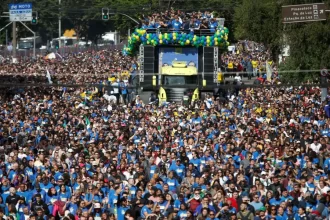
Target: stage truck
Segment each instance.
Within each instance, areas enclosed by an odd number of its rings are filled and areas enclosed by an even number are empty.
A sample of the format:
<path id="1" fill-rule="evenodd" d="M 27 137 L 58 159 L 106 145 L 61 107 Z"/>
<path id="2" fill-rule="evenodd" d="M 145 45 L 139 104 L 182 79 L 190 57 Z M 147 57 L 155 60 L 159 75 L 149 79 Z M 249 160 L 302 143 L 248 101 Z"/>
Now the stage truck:
<path id="1" fill-rule="evenodd" d="M 224 80 L 223 75 L 218 67 L 218 47 L 203 47 L 199 48 L 191 47 L 174 47 L 164 46 L 166 47 L 140 46 L 140 85 L 143 91 L 153 91 L 158 95 L 159 106 L 166 102 L 182 102 L 187 104 L 197 100 L 205 94 L 207 93 L 211 94 L 217 91 L 217 86 L 223 83 Z"/>

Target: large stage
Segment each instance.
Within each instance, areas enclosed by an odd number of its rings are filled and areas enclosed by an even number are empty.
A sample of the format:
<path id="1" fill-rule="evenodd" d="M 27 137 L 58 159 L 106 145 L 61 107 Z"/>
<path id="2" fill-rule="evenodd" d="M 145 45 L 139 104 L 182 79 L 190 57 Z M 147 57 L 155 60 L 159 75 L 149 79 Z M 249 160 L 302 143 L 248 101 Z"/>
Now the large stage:
<path id="1" fill-rule="evenodd" d="M 218 47 L 214 46 L 204 47 L 187 47 L 165 46 L 159 46 L 141 45 L 139 49 L 139 80 L 141 84 L 147 85 L 152 83 L 152 77 L 161 73 L 162 67 L 168 65 L 170 67 L 173 61 L 184 61 L 190 64 L 194 64 L 198 71 L 198 76 L 206 80 L 209 86 L 212 83 L 218 83 L 219 59 L 219 51 Z"/>

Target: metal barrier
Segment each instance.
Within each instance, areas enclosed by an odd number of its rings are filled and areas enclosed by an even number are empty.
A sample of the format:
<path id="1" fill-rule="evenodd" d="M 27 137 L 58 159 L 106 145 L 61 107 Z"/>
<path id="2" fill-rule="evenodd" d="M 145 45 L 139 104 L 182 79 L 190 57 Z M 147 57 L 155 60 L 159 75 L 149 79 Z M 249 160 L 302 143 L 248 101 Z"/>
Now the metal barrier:
<path id="1" fill-rule="evenodd" d="M 52 52 L 56 52 L 62 55 L 76 53 L 81 53 L 91 51 L 109 50 L 113 49 L 122 50 L 124 46 L 123 44 L 119 44 L 117 45 L 108 45 L 98 46 L 94 45 L 86 47 L 65 47 L 58 49 L 53 48 L 47 49 L 36 49 L 36 57 L 44 56 Z M 32 58 L 33 56 L 33 50 L 16 50 L 16 56 L 18 60 L 28 60 Z M 13 51 L 4 50 L 0 50 L 0 56 L 1 56 L 6 59 L 7 58 L 12 58 Z"/>
<path id="2" fill-rule="evenodd" d="M 193 34 L 197 36 L 213 36 L 216 31 L 215 29 L 187 29 L 177 30 L 165 28 L 149 28 L 145 30 L 147 31 L 146 32 L 150 34 L 156 34 L 173 33 L 180 33 Z"/>

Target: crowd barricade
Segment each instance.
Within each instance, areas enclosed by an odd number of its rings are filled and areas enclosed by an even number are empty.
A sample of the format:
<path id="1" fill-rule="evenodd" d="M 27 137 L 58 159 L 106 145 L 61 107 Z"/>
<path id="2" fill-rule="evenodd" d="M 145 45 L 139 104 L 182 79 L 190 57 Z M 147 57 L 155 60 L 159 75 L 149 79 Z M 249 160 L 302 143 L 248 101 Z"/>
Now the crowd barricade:
<path id="1" fill-rule="evenodd" d="M 124 45 L 125 44 L 120 44 L 116 45 L 105 45 L 101 46 L 93 45 L 86 47 L 63 47 L 59 49 L 52 48 L 46 49 L 36 49 L 36 57 L 44 56 L 52 52 L 56 52 L 62 55 L 73 53 L 79 53 L 91 51 L 110 50 L 114 49 L 121 50 L 123 49 Z M 31 50 L 16 50 L 16 58 L 19 60 L 28 60 L 32 58 L 33 58 L 33 49 L 29 49 Z M 0 50 L 0 56 L 6 59 L 7 58 L 11 58 L 13 55 L 13 51 L 9 51 L 6 49 L 2 50 Z"/>
<path id="2" fill-rule="evenodd" d="M 146 29 L 146 32 L 150 34 L 157 34 L 172 33 L 176 33 L 176 32 L 180 33 L 184 33 L 189 34 L 189 33 L 193 34 L 197 36 L 213 36 L 216 30 L 214 29 L 187 29 L 177 30 L 165 28 L 150 28 Z"/>

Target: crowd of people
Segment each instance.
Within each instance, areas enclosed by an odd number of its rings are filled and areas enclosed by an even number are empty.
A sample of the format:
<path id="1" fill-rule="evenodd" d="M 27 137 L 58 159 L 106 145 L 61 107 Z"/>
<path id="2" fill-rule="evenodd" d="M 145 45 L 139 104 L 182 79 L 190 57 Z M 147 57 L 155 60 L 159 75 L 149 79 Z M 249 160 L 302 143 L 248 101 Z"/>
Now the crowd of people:
<path id="1" fill-rule="evenodd" d="M 0 63 L 0 78 L 3 83 L 30 83 L 34 84 L 39 83 L 46 83 L 50 82 L 56 84 L 80 85 L 93 84 L 113 86 L 113 88 L 105 93 L 107 100 L 111 95 L 110 100 L 119 101 L 119 94 L 129 93 L 129 85 L 136 85 L 138 78 L 137 73 L 138 64 L 135 57 L 124 56 L 120 50 L 114 49 L 109 50 L 91 51 L 73 54 L 72 53 L 64 55 L 60 60 L 56 59 L 49 60 L 44 57 L 39 57 L 35 60 L 31 60 L 27 62 L 24 61 L 12 64 L 11 59 L 4 59 L 2 63 Z M 93 95 L 97 93 L 97 88 L 92 87 L 88 88 L 83 87 L 79 89 L 80 95 L 87 99 L 91 99 Z M 125 96 L 124 102 L 129 101 L 128 96 Z M 65 87 L 62 89 L 64 93 L 69 89 Z"/>
<path id="2" fill-rule="evenodd" d="M 255 78 L 262 83 L 270 83 L 275 84 L 280 81 L 276 65 L 271 58 L 270 52 L 261 44 L 251 41 L 244 40 L 246 41 L 241 41 L 234 45 L 229 47 L 231 49 L 226 53 L 222 54 L 221 59 L 221 65 L 223 70 L 228 73 L 227 76 L 232 77 L 237 77 L 238 79 L 242 79 L 242 77 L 246 77 L 249 79 Z M 267 62 L 270 68 L 271 76 L 267 80 Z"/>
<path id="3" fill-rule="evenodd" d="M 122 56 L 119 51 L 102 51 L 68 55 L 61 61 L 48 61 L 41 58 L 33 62 L 13 64 L 4 61 L 0 66 L 1 85 L 5 82 L 17 83 L 15 87 L 0 89 L 0 219 L 12 220 L 71 219 L 103 219 L 124 219 L 217 220 L 221 219 L 278 220 L 300 220 L 325 219 L 329 216 L 330 198 L 330 106 L 321 101 L 319 88 L 302 87 L 296 88 L 255 88 L 241 89 L 237 92 L 226 91 L 219 97 L 208 96 L 193 103 L 169 103 L 159 106 L 154 103 L 144 103 L 139 94 L 127 100 L 124 83 L 130 83 L 137 67 L 134 59 Z M 87 90 L 82 86 L 72 87 L 68 85 L 91 84 L 99 83 L 99 87 Z M 107 89 L 115 84 L 120 85 L 118 91 Z M 37 86 L 48 82 L 51 86 Z M 23 88 L 23 83 L 32 85 Z"/>
<path id="4" fill-rule="evenodd" d="M 179 31 L 180 30 L 184 31 L 184 30 L 188 31 L 207 30 L 212 33 L 214 33 L 218 26 L 218 22 L 211 11 L 186 13 L 186 12 L 180 10 L 176 11 L 173 9 L 158 13 L 156 12 L 150 15 L 143 15 L 141 19 L 142 28 L 147 29 L 163 29 Z"/>

